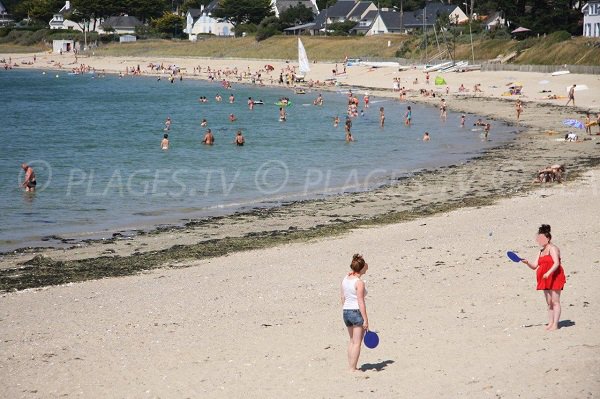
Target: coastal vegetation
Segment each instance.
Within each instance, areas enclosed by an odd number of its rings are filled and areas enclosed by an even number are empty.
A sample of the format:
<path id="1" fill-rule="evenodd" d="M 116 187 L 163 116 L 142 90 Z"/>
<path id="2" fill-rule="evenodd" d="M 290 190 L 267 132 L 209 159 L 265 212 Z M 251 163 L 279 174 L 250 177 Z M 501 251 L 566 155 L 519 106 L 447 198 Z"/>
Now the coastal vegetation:
<path id="1" fill-rule="evenodd" d="M 115 42 L 99 43 L 99 47 L 89 51 L 88 54 L 111 56 L 178 56 L 228 58 L 277 59 L 293 59 L 297 57 L 296 36 L 277 35 L 259 42 L 252 37 L 222 38 L 211 36 L 202 37 L 195 43 L 184 40 L 166 40 L 162 39 L 142 40 L 135 43 L 120 44 Z M 474 53 L 476 62 L 485 62 L 516 51 L 516 56 L 511 62 L 519 64 L 569 65 L 600 65 L 600 42 L 596 39 L 572 36 L 566 32 L 557 32 L 546 36 L 532 37 L 522 40 L 515 40 L 505 34 L 481 33 L 474 34 L 473 41 Z M 382 59 L 390 60 L 402 58 L 415 63 L 422 62 L 445 46 L 438 38 L 438 45 L 432 32 L 428 37 L 426 50 L 423 35 L 337 36 L 333 37 L 303 36 L 303 42 L 311 61 L 341 61 L 345 58 Z M 4 35 L 0 29 L 0 52 L 7 53 L 44 51 L 50 49 L 52 39 L 70 38 L 83 41 L 83 32 L 60 32 L 47 30 L 37 31 L 12 31 Z M 463 59 L 470 60 L 472 56 L 469 35 L 463 34 L 457 37 L 454 51 L 456 60 Z"/>

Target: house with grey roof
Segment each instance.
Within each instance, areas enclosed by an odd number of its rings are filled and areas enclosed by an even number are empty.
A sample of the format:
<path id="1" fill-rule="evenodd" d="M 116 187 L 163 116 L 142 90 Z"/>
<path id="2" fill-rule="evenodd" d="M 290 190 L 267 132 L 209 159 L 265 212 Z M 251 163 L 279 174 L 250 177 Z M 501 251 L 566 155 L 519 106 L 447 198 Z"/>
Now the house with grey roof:
<path id="1" fill-rule="evenodd" d="M 318 7 L 315 0 L 271 0 L 272 2 L 273 11 L 276 17 L 280 18 L 280 14 L 287 10 L 288 8 L 295 7 L 299 5 L 302 5 L 312 10 L 314 15 L 317 15 L 319 12 Z"/>
<path id="2" fill-rule="evenodd" d="M 425 8 L 418 10 L 405 12 L 394 9 L 390 10 L 385 8 L 366 14 L 353 29 L 354 32 L 368 35 L 392 33 L 405 33 L 409 31 L 426 28 L 431 28 L 442 15 L 446 15 L 455 23 L 463 23 L 468 21 L 468 17 L 458 6 L 439 3 L 427 3 Z"/>
<path id="3" fill-rule="evenodd" d="M 107 18 L 102 22 L 98 28 L 98 32 L 101 34 L 108 33 L 112 33 L 120 35 L 135 35 L 135 28 L 144 24 L 137 18 L 138 17 L 125 15 L 123 16 L 114 16 Z"/>
<path id="4" fill-rule="evenodd" d="M 359 0 L 338 0 L 335 4 L 321 11 L 315 20 L 314 32 L 324 32 L 326 26 L 333 23 L 351 21 L 359 22 L 362 19 L 371 11 L 377 10 L 377 6 L 371 1 Z"/>
<path id="5" fill-rule="evenodd" d="M 187 33 L 190 41 L 196 41 L 199 34 L 210 34 L 218 36 L 234 36 L 234 27 L 230 22 L 219 19 L 213 17 L 213 13 L 218 6 L 218 0 L 212 0 L 209 4 L 198 9 L 194 8 L 190 8 L 186 14 L 186 24 L 184 29 L 184 33 Z"/>

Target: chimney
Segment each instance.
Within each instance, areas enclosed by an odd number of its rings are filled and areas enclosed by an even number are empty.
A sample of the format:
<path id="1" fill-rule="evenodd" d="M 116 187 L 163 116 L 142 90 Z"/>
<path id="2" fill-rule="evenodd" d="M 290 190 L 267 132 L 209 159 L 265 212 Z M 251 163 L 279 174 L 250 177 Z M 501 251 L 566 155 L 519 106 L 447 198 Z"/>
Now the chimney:
<path id="1" fill-rule="evenodd" d="M 65 3 L 65 8 L 66 10 L 70 10 L 71 6 L 70 5 L 70 1 L 68 0 Z"/>

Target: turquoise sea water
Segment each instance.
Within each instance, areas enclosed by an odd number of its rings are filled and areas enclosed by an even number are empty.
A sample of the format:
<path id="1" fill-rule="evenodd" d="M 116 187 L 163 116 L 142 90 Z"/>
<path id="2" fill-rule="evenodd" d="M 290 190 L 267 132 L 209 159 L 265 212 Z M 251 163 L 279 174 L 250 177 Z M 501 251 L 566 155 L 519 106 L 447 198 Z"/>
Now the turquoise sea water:
<path id="1" fill-rule="evenodd" d="M 449 113 L 446 122 L 440 121 L 438 109 L 381 98 L 371 98 L 371 106 L 364 115 L 353 119 L 354 143 L 345 143 L 343 127 L 347 100 L 345 92 L 322 92 L 326 104 L 320 108 L 311 104 L 319 91 L 298 95 L 286 89 L 237 85 L 225 91 L 220 84 L 190 80 L 170 82 L 153 78 L 73 76 L 64 72 L 14 71 L 0 71 L 0 96 L 2 103 L 0 185 L 3 206 L 0 215 L 0 251 L 28 245 L 41 245 L 43 236 L 105 236 L 114 231 L 166 224 L 177 224 L 192 218 L 229 213 L 258 206 L 270 206 L 292 200 L 315 198 L 327 194 L 372 188 L 419 169 L 457 163 L 480 154 L 484 149 L 512 139 L 515 128 L 494 123 L 489 143 L 482 141 L 478 132 L 471 131 L 475 116 L 467 115 L 467 127 L 459 127 L 460 115 Z M 22 162 L 30 163 L 36 171 L 38 186 L 35 195 L 26 194 L 18 186 L 24 175 L 20 168 Z M 278 107 L 273 104 L 282 96 L 288 96 L 294 104 L 287 109 L 288 122 L 278 122 Z M 172 148 L 165 152 L 159 148 L 167 115 L 173 120 L 169 136 Z M 206 118 L 217 142 L 211 147 L 200 144 L 206 129 L 200 127 L 201 118 Z M 402 120 L 408 104 L 413 108 L 413 127 L 405 127 Z M 232 143 L 237 129 L 242 129 L 247 144 L 239 148 Z M 251 112 L 247 106 L 248 96 L 265 101 Z M 379 127 L 379 109 L 385 107 L 386 122 L 384 130 Z M 425 144 L 421 139 L 424 131 L 430 131 L 432 140 Z M 210 101 L 204 105 L 198 102 L 199 96 L 206 96 Z M 340 116 L 340 127 L 333 127 L 333 117 Z M 231 92 L 237 97 L 234 105 L 227 102 Z M 236 122 L 228 122 L 230 112 L 239 117 Z M 213 99 L 218 92 L 224 97 L 219 104 Z"/>

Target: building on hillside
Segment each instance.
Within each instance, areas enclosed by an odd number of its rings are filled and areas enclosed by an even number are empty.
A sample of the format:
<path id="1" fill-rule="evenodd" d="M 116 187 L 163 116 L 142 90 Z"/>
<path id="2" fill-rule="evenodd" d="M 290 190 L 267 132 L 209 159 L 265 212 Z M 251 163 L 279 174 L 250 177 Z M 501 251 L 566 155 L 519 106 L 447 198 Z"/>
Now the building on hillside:
<path id="1" fill-rule="evenodd" d="M 8 12 L 8 11 L 2 3 L 0 0 L 0 26 L 5 26 L 10 24 L 15 21 L 13 21 Z"/>
<path id="2" fill-rule="evenodd" d="M 587 3 L 583 6 L 582 11 L 584 13 L 583 28 L 583 35 L 586 37 L 600 37 L 600 0 L 592 0 Z"/>
<path id="3" fill-rule="evenodd" d="M 326 29 L 328 30 L 327 26 L 333 23 L 337 23 L 351 21 L 358 23 L 371 11 L 377 10 L 377 6 L 371 1 L 339 0 L 336 3 L 320 12 L 314 21 L 313 34 L 323 33 Z"/>
<path id="4" fill-rule="evenodd" d="M 196 41 L 199 34 L 210 34 L 218 36 L 234 36 L 234 26 L 227 21 L 216 19 L 211 15 L 218 6 L 218 0 L 214 0 L 206 6 L 203 6 L 199 9 L 189 8 L 186 17 L 186 25 L 183 33 L 187 33 L 190 41 Z"/>
<path id="5" fill-rule="evenodd" d="M 423 9 L 405 12 L 402 10 L 383 8 L 379 10 L 375 9 L 368 12 L 351 31 L 355 33 L 362 33 L 369 35 L 395 33 L 404 33 L 425 28 L 426 29 L 432 28 L 440 16 L 447 15 L 452 22 L 460 24 L 468 21 L 468 16 L 457 6 L 438 3 L 428 3 Z"/>
<path id="6" fill-rule="evenodd" d="M 53 40 L 53 53 L 58 54 L 67 53 L 73 51 L 75 48 L 75 44 L 73 40 Z"/>
<path id="7" fill-rule="evenodd" d="M 98 28 L 98 33 L 103 34 L 108 34 L 113 33 L 119 35 L 135 35 L 135 31 L 136 27 L 144 25 L 137 17 L 125 15 L 123 16 L 112 16 L 107 18 L 102 22 Z"/>
<path id="8" fill-rule="evenodd" d="M 83 26 L 78 23 L 68 19 L 67 16 L 73 12 L 70 1 L 67 0 L 62 8 L 56 13 L 53 16 L 49 23 L 50 29 L 61 29 L 70 30 L 83 31 Z"/>
<path id="9" fill-rule="evenodd" d="M 315 0 L 271 0 L 271 5 L 272 5 L 275 16 L 279 18 L 281 13 L 291 7 L 294 7 L 299 5 L 303 5 L 307 8 L 312 9 L 314 15 L 317 15 L 319 12 L 318 7 Z"/>
<path id="10" fill-rule="evenodd" d="M 489 15 L 485 20 L 484 24 L 486 30 L 490 31 L 498 28 L 502 26 L 506 25 L 506 21 L 504 17 L 503 16 L 503 12 L 494 12 Z"/>

